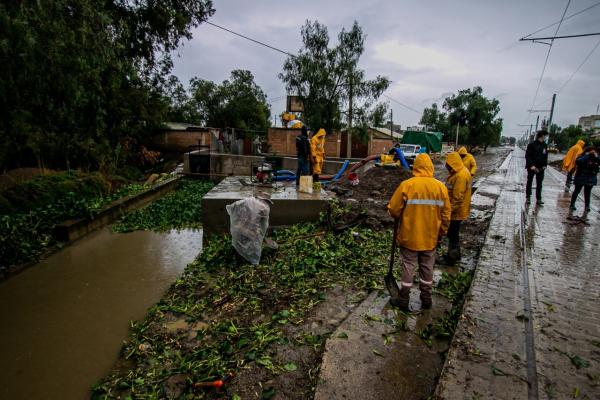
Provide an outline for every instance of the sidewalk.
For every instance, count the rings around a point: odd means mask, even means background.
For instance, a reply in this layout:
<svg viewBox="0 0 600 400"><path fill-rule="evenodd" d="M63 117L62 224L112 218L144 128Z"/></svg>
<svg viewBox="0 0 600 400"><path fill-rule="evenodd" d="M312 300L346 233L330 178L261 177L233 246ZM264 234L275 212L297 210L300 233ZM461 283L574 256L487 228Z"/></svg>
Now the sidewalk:
<svg viewBox="0 0 600 400"><path fill-rule="evenodd" d="M544 207L536 207L534 203L525 209L523 195L525 179L524 152L517 148L508 164L500 195L468 299L445 365L436 394L443 399L533 399L600 398L600 266L598 261L600 237L600 216L595 206L588 217L589 226L567 220L570 195L563 192L564 178L557 170L548 169L544 182Z"/></svg>

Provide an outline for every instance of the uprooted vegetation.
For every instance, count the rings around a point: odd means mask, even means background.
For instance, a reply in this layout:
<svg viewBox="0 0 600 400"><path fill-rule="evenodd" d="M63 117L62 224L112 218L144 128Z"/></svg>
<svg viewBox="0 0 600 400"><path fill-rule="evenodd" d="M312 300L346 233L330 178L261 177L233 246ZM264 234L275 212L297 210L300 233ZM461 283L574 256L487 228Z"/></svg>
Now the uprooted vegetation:
<svg viewBox="0 0 600 400"><path fill-rule="evenodd" d="M288 338L284 332L287 325L301 325L307 312L326 299L332 285L340 285L349 289L366 290L381 289L381 277L384 272L388 248L379 244L389 241L389 232L377 232L363 228L336 234L324 231L316 224L304 224L274 232L274 237L280 245L278 251L266 252L260 265L254 266L242 262L235 256L228 240L214 240L209 243L198 260L188 266L182 278L176 281L161 301L150 310L146 320L133 324L131 338L123 350L120 364L112 374L94 388L95 398L123 398L129 395L139 398L176 397L184 393L202 398L219 397L214 392L194 389L194 383L211 380L230 372L235 372L252 364L257 365L273 374L307 374L312 365L303 365L296 361L278 362L272 358L272 346L276 344L291 346L320 346L323 338L316 337L309 330ZM309 377L305 390L309 393L316 382Z"/></svg>

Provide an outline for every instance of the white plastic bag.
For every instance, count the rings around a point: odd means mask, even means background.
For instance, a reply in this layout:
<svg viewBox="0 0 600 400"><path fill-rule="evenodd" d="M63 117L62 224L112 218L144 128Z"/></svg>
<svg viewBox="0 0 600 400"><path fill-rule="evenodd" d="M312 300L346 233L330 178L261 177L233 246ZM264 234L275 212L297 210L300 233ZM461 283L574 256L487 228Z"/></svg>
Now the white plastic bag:
<svg viewBox="0 0 600 400"><path fill-rule="evenodd" d="M262 244L269 225L269 218L270 206L264 201L253 197L240 200L226 206L226 210L230 217L230 230L232 238L232 245L241 256L253 265L259 264L262 251Z"/></svg>

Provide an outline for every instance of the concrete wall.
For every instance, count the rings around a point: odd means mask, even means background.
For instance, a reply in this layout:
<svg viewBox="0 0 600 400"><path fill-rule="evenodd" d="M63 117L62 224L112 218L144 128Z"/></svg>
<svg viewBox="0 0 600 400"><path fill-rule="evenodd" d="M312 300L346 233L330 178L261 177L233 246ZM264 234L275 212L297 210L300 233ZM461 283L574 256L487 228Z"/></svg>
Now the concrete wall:
<svg viewBox="0 0 600 400"><path fill-rule="evenodd" d="M230 176L234 175L238 176L248 176L250 173L252 162L259 162L265 158L261 156L248 156L229 154L219 154L211 153L211 175L218 177ZM336 160L325 160L322 174L333 174L337 173L345 161L337 158ZM297 159L293 157L283 157L282 164L282 168L295 172L297 167Z"/></svg>
<svg viewBox="0 0 600 400"><path fill-rule="evenodd" d="M158 149L164 151L184 152L188 151L189 146L201 144L211 146L211 133L209 129L198 131L200 130L187 131L167 131L153 136L151 140L152 144Z"/></svg>
<svg viewBox="0 0 600 400"><path fill-rule="evenodd" d="M269 152L284 156L296 156L295 137L301 133L300 129L276 128L271 127L268 131L268 143L270 147ZM339 157L340 153L341 136L339 132L335 132L326 134L325 149L325 153L326 157Z"/></svg>
<svg viewBox="0 0 600 400"><path fill-rule="evenodd" d="M78 239L97 229L105 226L111 223L127 212L142 207L163 196L174 189L177 185L180 177L176 177L165 181L161 182L153 186L147 190L136 195L114 201L92 218L86 218L66 221L60 224L55 227L55 235L58 240L64 242L70 242Z"/></svg>

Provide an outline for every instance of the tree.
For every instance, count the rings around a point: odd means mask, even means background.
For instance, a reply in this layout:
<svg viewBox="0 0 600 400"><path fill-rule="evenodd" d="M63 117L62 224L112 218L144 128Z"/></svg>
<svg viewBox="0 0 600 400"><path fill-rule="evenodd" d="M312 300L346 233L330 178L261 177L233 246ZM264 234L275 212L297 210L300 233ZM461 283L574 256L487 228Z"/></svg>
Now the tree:
<svg viewBox="0 0 600 400"><path fill-rule="evenodd" d="M358 62L364 50L365 35L356 21L350 30L342 29L338 36L338 42L334 47L329 47L330 40L327 28L317 21L307 21L301 30L303 46L297 56L291 56L286 59L279 77L285 84L288 92L299 96L304 104L304 121L313 129L323 128L327 131L341 128L343 122L348 125L350 116L348 112L344 113L339 109L343 107L349 108L350 99L352 103L352 125L365 134L367 126L373 122L381 122L387 109L385 105L377 105L376 101L388 87L390 82L388 78L380 76L370 80L366 79L364 70L358 69Z"/></svg>
<svg viewBox="0 0 600 400"><path fill-rule="evenodd" d="M125 137L143 138L162 123L169 108L162 89L172 66L171 53L183 39L191 37L192 29L214 13L211 0L136 1L110 0L48 0L36 2L1 2L0 7L0 116L0 170L36 160L39 166L99 168L118 153L121 139Z"/></svg>
<svg viewBox="0 0 600 400"><path fill-rule="evenodd" d="M196 107L199 120L193 122L200 122L212 127L225 128L231 128L266 131L270 124L270 111L265 93L254 81L254 76L250 71L242 70L233 70L230 79L219 84L196 78L192 79L190 84L191 100Z"/></svg>
<svg viewBox="0 0 600 400"><path fill-rule="evenodd" d="M500 110L499 101L495 99L489 99L482 95L483 89L477 86L471 89L461 90L444 100L443 106L445 113L439 112L435 103L431 108L426 108L422 117L421 122L425 121L425 126L429 123L438 123L437 127L449 138L452 138L456 128L459 124L459 141L472 147L477 146L483 146L485 151L488 145L499 145L502 129L502 119L497 117Z"/></svg>
<svg viewBox="0 0 600 400"><path fill-rule="evenodd" d="M560 151L564 151L567 150L576 143L579 139L589 142L589 138L584 133L580 126L570 125L570 126L561 130L558 127L555 137L555 141L557 146Z"/></svg>
<svg viewBox="0 0 600 400"><path fill-rule="evenodd" d="M421 117L420 124L425 126L428 130L444 133L444 141L450 141L449 125L446 116L444 112L438 109L437 103L433 103L430 108L425 108Z"/></svg>

